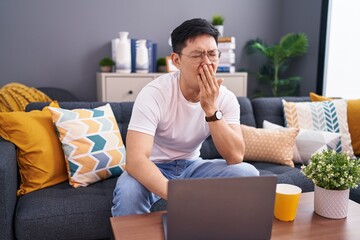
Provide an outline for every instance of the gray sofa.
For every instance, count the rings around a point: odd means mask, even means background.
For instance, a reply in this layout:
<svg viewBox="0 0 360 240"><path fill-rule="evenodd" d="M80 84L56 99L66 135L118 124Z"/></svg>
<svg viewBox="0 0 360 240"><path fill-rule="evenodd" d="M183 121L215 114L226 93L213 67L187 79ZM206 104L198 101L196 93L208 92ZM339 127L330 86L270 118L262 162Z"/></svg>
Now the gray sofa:
<svg viewBox="0 0 360 240"><path fill-rule="evenodd" d="M109 219L111 215L110 209L112 205L112 194L117 178L112 178L82 188L73 188L66 182L27 194L21 197L16 197L16 193L19 183L18 169L16 159L16 147L11 143L0 139L0 234L0 239L110 239L112 235ZM238 100L241 106L241 123L251 126L262 127L262 123L265 119L274 123L283 125L284 121L281 98L260 98L251 100L240 96ZM313 183L301 174L298 165L294 168L286 166L263 162L250 162L259 170L261 175L278 175L278 183L287 183L294 184L302 188L303 192L313 191ZM124 143L126 138L126 133L132 110L133 102L124 102L120 103L110 103L120 128ZM220 157L210 137L204 143L201 150L201 157L206 158L218 158ZM98 102L60 102L60 106L67 109L82 108L93 108L105 104ZM48 103L32 103L27 106L27 111L43 108ZM153 206L152 211L156 211L166 209L166 202L161 200ZM309 101L308 97L285 98L290 101ZM358 202L360 197L352 192Z"/></svg>

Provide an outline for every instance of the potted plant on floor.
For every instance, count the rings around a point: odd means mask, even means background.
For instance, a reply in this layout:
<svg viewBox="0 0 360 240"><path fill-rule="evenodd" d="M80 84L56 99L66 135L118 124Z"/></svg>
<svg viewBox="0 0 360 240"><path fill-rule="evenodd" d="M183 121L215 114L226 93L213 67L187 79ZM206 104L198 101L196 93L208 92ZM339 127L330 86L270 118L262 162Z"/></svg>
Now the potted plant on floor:
<svg viewBox="0 0 360 240"><path fill-rule="evenodd" d="M339 153L333 150L326 150L321 153L316 153L311 157L308 165L304 165L301 167L301 171L304 175L312 180L315 186L314 197L314 211L318 214L327 218L338 219L345 218L347 214L350 188L356 188L360 182L360 159L352 158L346 153Z"/></svg>
<svg viewBox="0 0 360 240"><path fill-rule="evenodd" d="M103 72L112 72L112 69L115 64L115 63L112 59L108 57L104 57L104 58L100 60L99 65L102 73Z"/></svg>
<svg viewBox="0 0 360 240"><path fill-rule="evenodd" d="M258 72L248 71L250 73L254 74L260 84L264 84L271 87L272 96L292 96L296 95L299 88L299 82L302 78L298 76L284 77L285 73L288 68L290 62L293 58L298 57L307 52L308 48L308 38L306 34L302 33L294 34L296 33L290 33L283 36L278 44L270 45L263 40L258 38L253 40L249 40L244 46L245 52L248 55L258 52L266 58L266 63L260 68ZM256 95L259 97L268 95L259 91Z"/></svg>

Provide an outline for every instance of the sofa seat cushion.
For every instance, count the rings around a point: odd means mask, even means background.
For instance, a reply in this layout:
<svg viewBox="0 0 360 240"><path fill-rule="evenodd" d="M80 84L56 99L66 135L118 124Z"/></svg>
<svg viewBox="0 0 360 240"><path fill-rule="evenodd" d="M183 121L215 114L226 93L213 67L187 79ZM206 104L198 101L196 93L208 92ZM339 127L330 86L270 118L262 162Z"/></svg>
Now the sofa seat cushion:
<svg viewBox="0 0 360 240"><path fill-rule="evenodd" d="M360 185L357 186L359 187L352 189L350 189L350 199L358 203L360 203Z"/></svg>
<svg viewBox="0 0 360 240"><path fill-rule="evenodd" d="M270 175L274 174L277 175L278 179L278 183L284 183L296 185L302 189L302 192L307 192L312 191L314 190L314 186L311 180L304 176L300 171L300 165L295 165L295 167L293 167L282 165L264 162L248 162L251 164L256 167L259 171L261 176L262 175Z"/></svg>
<svg viewBox="0 0 360 240"><path fill-rule="evenodd" d="M112 198L113 190L116 184L117 178L110 178L106 180L99 182L85 188L73 188L66 182L38 191L34 191L19 198L16 211L15 224L15 231L17 239L93 239L110 238L111 228L109 220L111 216Z"/></svg>

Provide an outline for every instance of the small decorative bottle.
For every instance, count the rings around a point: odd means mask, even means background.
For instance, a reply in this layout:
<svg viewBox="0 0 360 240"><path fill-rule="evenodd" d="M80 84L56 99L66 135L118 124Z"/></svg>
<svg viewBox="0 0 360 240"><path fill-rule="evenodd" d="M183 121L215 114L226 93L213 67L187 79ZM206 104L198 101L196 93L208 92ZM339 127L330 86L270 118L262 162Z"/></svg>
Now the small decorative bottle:
<svg viewBox="0 0 360 240"><path fill-rule="evenodd" d="M131 48L130 39L128 38L129 32L119 32L119 41L117 45L116 52L116 72L125 73L130 73L131 71Z"/></svg>
<svg viewBox="0 0 360 240"><path fill-rule="evenodd" d="M148 73L149 71L149 55L148 50L146 46L146 40L142 40L137 40L136 43L136 72L139 73Z"/></svg>

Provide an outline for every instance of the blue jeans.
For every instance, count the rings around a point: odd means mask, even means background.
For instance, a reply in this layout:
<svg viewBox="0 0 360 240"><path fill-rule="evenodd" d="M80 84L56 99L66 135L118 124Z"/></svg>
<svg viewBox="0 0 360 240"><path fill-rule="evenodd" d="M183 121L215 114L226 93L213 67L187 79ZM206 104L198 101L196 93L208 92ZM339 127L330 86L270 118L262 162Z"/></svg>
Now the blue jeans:
<svg viewBox="0 0 360 240"><path fill-rule="evenodd" d="M200 159L198 160L178 160L166 163L155 163L165 177L169 179L200 178L236 177L243 176L258 176L259 174L258 170L253 166L247 163L243 163L231 165L228 165L225 160L221 159L207 160ZM111 210L113 216L121 216L135 214L149 213L153 204L160 199L160 197L151 192L135 179L126 172L124 172L118 179L113 195L113 206Z"/></svg>

